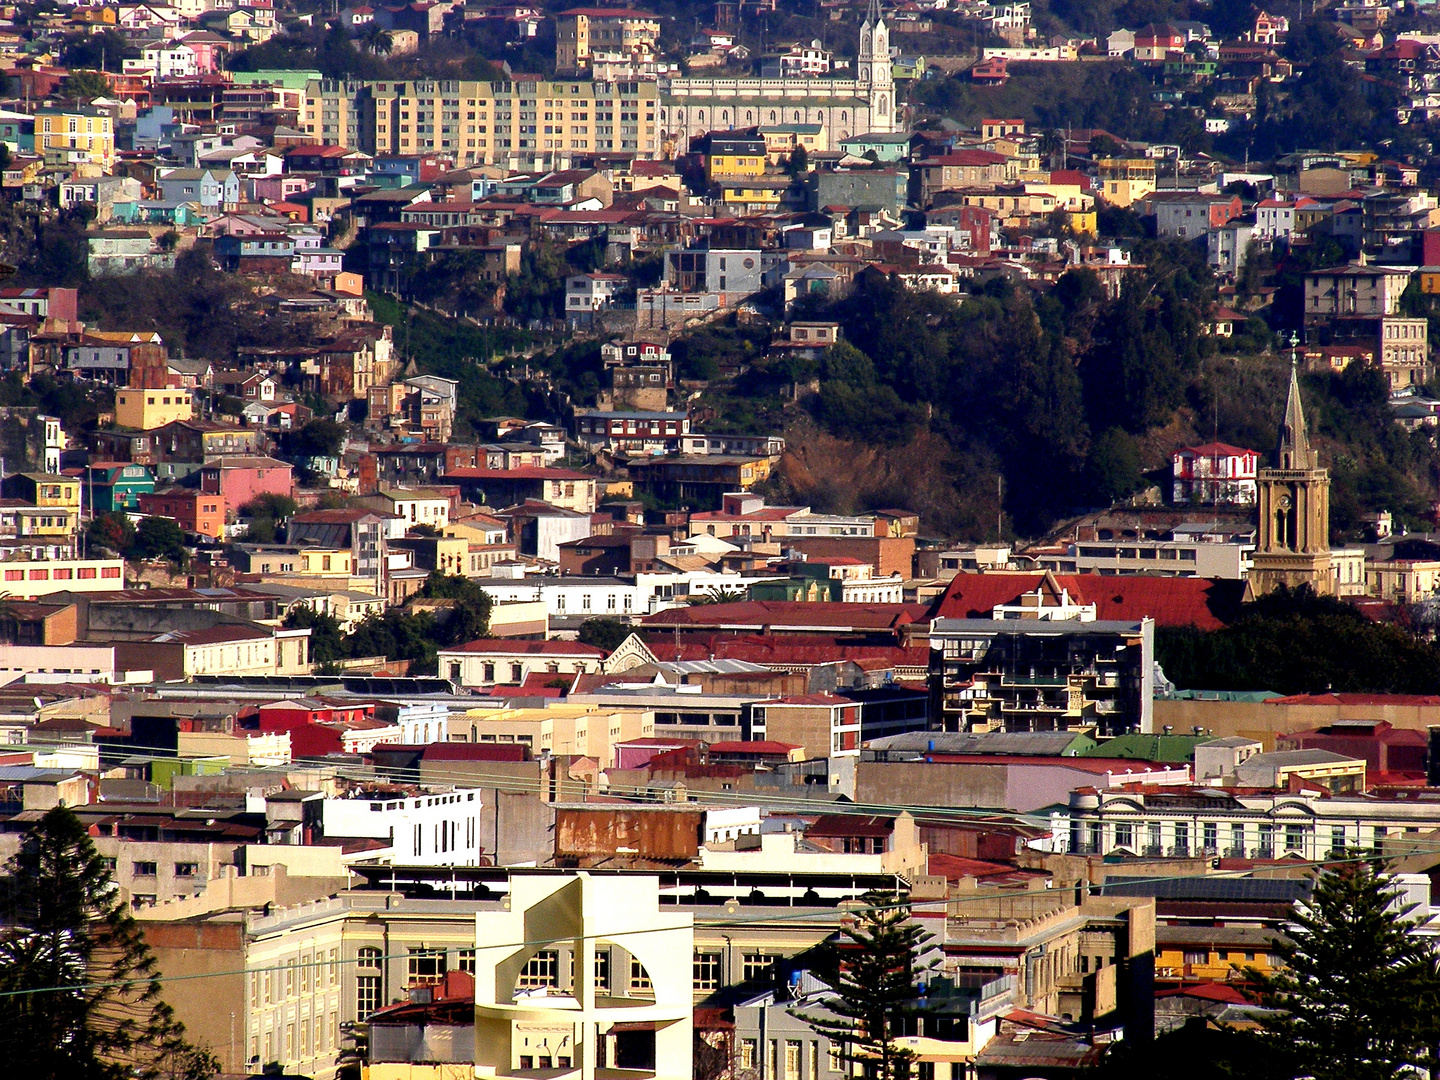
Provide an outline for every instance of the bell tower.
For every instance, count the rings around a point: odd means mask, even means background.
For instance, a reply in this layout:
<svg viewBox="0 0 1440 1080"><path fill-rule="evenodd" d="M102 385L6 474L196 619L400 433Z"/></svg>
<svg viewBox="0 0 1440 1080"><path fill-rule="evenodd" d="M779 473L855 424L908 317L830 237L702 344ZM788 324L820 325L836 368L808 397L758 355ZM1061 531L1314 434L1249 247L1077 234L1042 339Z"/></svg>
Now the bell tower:
<svg viewBox="0 0 1440 1080"><path fill-rule="evenodd" d="M869 0L869 6L860 33L860 42L857 60L857 80L868 88L868 101L870 112L870 131L886 133L894 131L894 98L893 77L888 32L880 7L880 0Z"/></svg>
<svg viewBox="0 0 1440 1080"><path fill-rule="evenodd" d="M1316 594L1327 595L1334 591L1329 543L1329 472L1318 465L1318 453L1309 446L1296 367L1292 364L1288 395L1275 466L1258 471L1258 505L1259 515L1257 545L1246 589L1247 599L1264 595L1283 585L1294 589L1307 584Z"/></svg>

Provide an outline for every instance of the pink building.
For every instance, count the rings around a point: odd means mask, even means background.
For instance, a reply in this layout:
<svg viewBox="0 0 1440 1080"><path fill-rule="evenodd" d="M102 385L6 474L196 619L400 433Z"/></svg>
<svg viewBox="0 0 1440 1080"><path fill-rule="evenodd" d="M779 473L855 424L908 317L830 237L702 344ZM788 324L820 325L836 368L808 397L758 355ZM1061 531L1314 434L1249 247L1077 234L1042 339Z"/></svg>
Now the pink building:
<svg viewBox="0 0 1440 1080"><path fill-rule="evenodd" d="M314 184L313 180L301 176L280 174L253 178L252 182L255 200L267 203L285 202L293 195L305 193Z"/></svg>
<svg viewBox="0 0 1440 1080"><path fill-rule="evenodd" d="M1255 505L1257 495L1258 452L1216 442L1177 450L1172 456L1173 486L1173 501L1177 504Z"/></svg>
<svg viewBox="0 0 1440 1080"><path fill-rule="evenodd" d="M195 31L179 38L177 43L187 48L195 54L196 73L200 75L213 74L221 69L221 58L234 46L228 40L210 31Z"/></svg>
<svg viewBox="0 0 1440 1080"><path fill-rule="evenodd" d="M292 469L289 464L269 457L236 456L214 459L200 469L200 489L203 493L224 495L226 507L232 514L265 493L292 497L294 487Z"/></svg>

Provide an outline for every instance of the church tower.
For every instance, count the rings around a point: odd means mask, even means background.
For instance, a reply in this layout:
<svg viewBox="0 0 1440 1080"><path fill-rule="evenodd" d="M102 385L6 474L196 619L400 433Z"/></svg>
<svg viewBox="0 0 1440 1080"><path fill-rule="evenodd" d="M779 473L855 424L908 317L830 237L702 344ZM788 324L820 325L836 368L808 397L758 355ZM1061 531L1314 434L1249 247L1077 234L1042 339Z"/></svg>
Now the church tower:
<svg viewBox="0 0 1440 1080"><path fill-rule="evenodd" d="M859 51L857 61L857 80L868 87L868 101L870 112L870 131L884 133L894 131L894 102L893 79L888 30L881 13L879 0L870 0L866 16L861 28Z"/></svg>
<svg viewBox="0 0 1440 1080"><path fill-rule="evenodd" d="M1309 447L1296 367L1292 366L1289 390L1275 467L1258 470L1258 505L1259 515L1257 545L1247 586L1247 598L1262 596L1283 585L1293 588L1308 584L1316 594L1328 595L1334 591L1329 544L1329 473L1318 465L1318 452Z"/></svg>

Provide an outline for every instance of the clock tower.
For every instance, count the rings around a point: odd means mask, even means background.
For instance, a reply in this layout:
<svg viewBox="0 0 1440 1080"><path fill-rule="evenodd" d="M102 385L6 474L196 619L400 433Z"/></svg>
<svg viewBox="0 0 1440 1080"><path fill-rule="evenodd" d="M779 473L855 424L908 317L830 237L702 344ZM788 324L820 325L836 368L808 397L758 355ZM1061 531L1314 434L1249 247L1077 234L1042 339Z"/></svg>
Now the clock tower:
<svg viewBox="0 0 1440 1080"><path fill-rule="evenodd" d="M1247 599L1262 596L1284 585L1294 589L1307 584L1316 594L1330 595L1334 590L1329 543L1329 472L1318 465L1318 452L1309 447L1297 370L1292 363L1288 395L1275 466L1258 470L1258 539L1246 590Z"/></svg>

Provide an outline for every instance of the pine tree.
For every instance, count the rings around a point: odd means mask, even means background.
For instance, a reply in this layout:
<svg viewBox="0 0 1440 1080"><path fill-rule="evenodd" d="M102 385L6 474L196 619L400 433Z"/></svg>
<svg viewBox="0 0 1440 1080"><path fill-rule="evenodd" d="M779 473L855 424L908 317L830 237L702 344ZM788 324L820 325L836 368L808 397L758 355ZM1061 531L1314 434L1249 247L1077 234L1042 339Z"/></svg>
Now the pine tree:
<svg viewBox="0 0 1440 1080"><path fill-rule="evenodd" d="M1358 861L1329 869L1317 878L1309 905L1297 912L1287 930L1288 940L1275 946L1285 968L1271 977L1252 972L1261 985L1261 1002L1281 1011L1265 1021L1263 1038L1293 1057L1293 1076L1308 1076L1320 1080L1387 1080L1420 1069L1435 1069L1440 1038L1440 968L1430 942L1414 932L1414 922L1405 918L1411 909L1396 910L1393 905L1399 893L1368 862Z"/></svg>
<svg viewBox="0 0 1440 1080"><path fill-rule="evenodd" d="M64 806L49 810L25 838L8 866L3 885L3 924L0 933L0 1038L15 1074L38 1080L194 1080L215 1075L219 1064L212 1054L187 1044L183 1028L163 1000L156 962L78 816Z"/></svg>
<svg viewBox="0 0 1440 1080"><path fill-rule="evenodd" d="M898 894L870 893L863 898L867 906L854 925L842 929L843 939L834 950L832 970L828 974L834 994L823 1002L827 1013L801 1016L812 1028L841 1048L844 1061L860 1064L869 1080L906 1080L915 1054L897 1041L906 1019L917 1016L918 980L925 970L919 955L931 936L911 921L911 912Z"/></svg>

